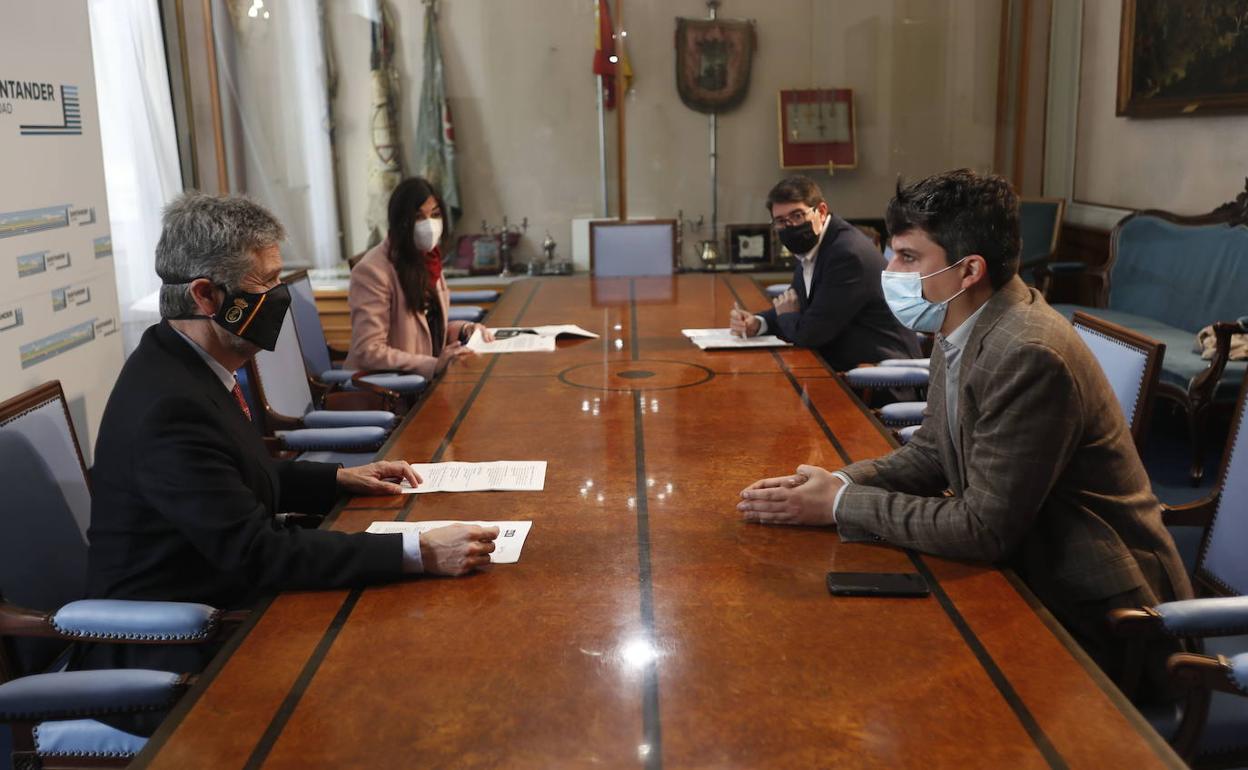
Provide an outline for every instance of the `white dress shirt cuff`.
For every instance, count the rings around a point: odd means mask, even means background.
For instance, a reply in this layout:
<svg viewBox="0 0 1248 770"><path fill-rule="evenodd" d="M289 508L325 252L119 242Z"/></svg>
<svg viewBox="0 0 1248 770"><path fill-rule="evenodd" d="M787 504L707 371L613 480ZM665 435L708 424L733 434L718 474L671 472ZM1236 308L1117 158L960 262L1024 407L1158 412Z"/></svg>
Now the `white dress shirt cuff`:
<svg viewBox="0 0 1248 770"><path fill-rule="evenodd" d="M423 561L420 550L419 532L407 531L402 533L403 545L402 571L408 574L423 573Z"/></svg>
<svg viewBox="0 0 1248 770"><path fill-rule="evenodd" d="M842 482L842 486L838 489L834 499L832 511L833 515L833 524L836 524L836 514L842 497L846 489L853 483L848 475L840 471L836 471L831 474Z"/></svg>
<svg viewBox="0 0 1248 770"><path fill-rule="evenodd" d="M759 315L753 316L758 320L760 324L759 329L756 336L766 335L768 330L768 325L766 320L763 316Z"/></svg>

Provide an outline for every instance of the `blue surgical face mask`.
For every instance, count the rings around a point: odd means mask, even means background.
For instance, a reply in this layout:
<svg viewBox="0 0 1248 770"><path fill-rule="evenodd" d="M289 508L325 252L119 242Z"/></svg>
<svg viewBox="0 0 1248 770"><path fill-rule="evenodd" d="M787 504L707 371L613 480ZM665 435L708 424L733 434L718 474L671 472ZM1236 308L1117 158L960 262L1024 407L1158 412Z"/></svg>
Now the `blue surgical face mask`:
<svg viewBox="0 0 1248 770"><path fill-rule="evenodd" d="M934 303L924 298L922 292L922 280L937 275L955 267L963 261L966 257L945 268L926 275L921 275L916 272L906 272L884 271L880 274L884 297L895 317L906 327L917 332L934 333L940 330L947 312L948 304L964 292L965 288L945 301Z"/></svg>

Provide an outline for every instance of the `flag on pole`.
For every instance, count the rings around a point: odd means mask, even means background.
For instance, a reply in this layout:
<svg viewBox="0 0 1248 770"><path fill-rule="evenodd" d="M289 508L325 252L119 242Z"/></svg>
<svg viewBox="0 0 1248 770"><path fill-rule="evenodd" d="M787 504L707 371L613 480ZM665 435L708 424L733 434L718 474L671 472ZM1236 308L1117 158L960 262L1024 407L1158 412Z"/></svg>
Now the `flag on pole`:
<svg viewBox="0 0 1248 770"><path fill-rule="evenodd" d="M397 106L394 99L398 76L392 65L393 43L391 18L384 0L376 0L377 11L372 23L371 78L371 112L370 123L372 151L369 158L368 173L368 205L366 217L369 230L368 244L370 248L380 242L388 227L388 204L390 195L403 176L401 149L397 139L396 120Z"/></svg>
<svg viewBox="0 0 1248 770"><path fill-rule="evenodd" d="M454 136L451 113L446 97L443 66L436 26L437 16L435 0L425 0L426 7L425 20L424 74L416 140L416 171L439 190L448 209L444 214L448 233L462 210L456 174Z"/></svg>
<svg viewBox="0 0 1248 770"><path fill-rule="evenodd" d="M597 21L595 54L593 64L593 72L602 78L604 106L608 109L615 108L616 92L616 67L622 65L625 89L629 87L633 74L623 40L616 41L608 0L598 0L596 12Z"/></svg>

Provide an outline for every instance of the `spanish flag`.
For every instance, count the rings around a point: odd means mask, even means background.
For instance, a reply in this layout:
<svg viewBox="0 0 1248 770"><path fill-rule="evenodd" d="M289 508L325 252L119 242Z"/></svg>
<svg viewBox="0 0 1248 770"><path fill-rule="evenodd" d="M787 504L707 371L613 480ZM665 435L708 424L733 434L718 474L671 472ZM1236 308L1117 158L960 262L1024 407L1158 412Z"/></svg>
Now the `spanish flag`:
<svg viewBox="0 0 1248 770"><path fill-rule="evenodd" d="M597 13L596 49L593 64L593 72L602 78L604 103L605 109L614 109L616 97L615 91L616 71L617 64L623 67L625 90L629 87L633 74L623 41L615 39L614 32L608 0L598 0Z"/></svg>

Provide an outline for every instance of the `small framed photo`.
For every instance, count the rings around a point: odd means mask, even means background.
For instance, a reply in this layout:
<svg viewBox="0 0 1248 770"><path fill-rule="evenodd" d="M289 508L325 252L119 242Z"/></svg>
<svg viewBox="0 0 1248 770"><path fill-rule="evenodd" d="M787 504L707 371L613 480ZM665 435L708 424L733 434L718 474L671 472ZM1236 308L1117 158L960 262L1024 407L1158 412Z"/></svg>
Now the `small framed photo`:
<svg viewBox="0 0 1248 770"><path fill-rule="evenodd" d="M771 266L773 252L772 229L769 224L731 224L726 226L725 230L728 242L730 261L731 266L749 269L761 269Z"/></svg>
<svg viewBox="0 0 1248 770"><path fill-rule="evenodd" d="M497 273L500 269L500 252L498 240L490 237L479 237L473 244L471 272L475 274L488 273Z"/></svg>

